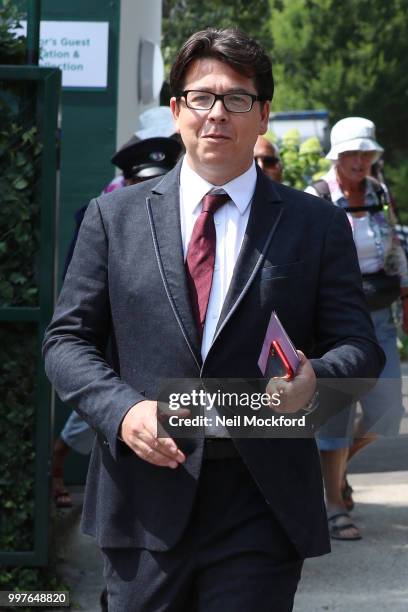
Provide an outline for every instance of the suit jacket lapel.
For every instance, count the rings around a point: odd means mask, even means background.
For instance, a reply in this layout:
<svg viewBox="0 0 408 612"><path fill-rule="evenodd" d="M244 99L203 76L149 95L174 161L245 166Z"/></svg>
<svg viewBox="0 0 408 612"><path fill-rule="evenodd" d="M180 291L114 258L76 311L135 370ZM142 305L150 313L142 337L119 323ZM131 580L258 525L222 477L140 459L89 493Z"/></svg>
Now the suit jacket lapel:
<svg viewBox="0 0 408 612"><path fill-rule="evenodd" d="M156 254L159 266L161 270L166 291L185 339L199 367L202 361L200 350L200 344L192 311L185 271L180 221L179 192L179 180L181 161L176 167L165 176L152 190L151 195L147 200L148 211L151 224L152 236L156 246Z"/></svg>
<svg viewBox="0 0 408 612"><path fill-rule="evenodd" d="M223 306L217 326L213 342L226 324L248 290L256 273L262 264L271 241L283 212L282 199L272 183L266 178L261 170L257 168L258 174L257 182L246 231L228 291Z"/></svg>

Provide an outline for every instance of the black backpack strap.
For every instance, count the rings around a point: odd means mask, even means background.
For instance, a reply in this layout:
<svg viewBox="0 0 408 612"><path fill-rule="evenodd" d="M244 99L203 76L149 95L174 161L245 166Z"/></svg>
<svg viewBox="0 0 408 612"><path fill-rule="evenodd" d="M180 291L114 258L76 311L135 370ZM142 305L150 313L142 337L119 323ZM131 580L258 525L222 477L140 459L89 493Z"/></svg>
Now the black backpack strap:
<svg viewBox="0 0 408 612"><path fill-rule="evenodd" d="M370 176L365 178L372 186L378 199L379 204L372 206L353 207L353 208L346 207L343 209L347 212L354 212L367 211L373 213L381 211L387 204L387 198L383 186L378 180ZM330 191L328 184L324 179L320 179L310 184L317 192L318 196L330 202L332 202Z"/></svg>
<svg viewBox="0 0 408 612"><path fill-rule="evenodd" d="M372 205L353 207L343 207L343 211L351 213L364 212L368 212L372 214L383 211L385 207L381 204L376 204L378 205Z"/></svg>
<svg viewBox="0 0 408 612"><path fill-rule="evenodd" d="M375 178L370 176L366 178L372 186L376 194L379 203L380 204L371 208L370 212L376 212L375 209L383 209L386 215L388 220L392 226L398 225L396 224L402 225L398 212L395 208L392 203L389 199L386 192L383 187L382 183Z"/></svg>
<svg viewBox="0 0 408 612"><path fill-rule="evenodd" d="M311 184L311 185L315 190L316 191L318 196L330 202L332 202L330 191L328 184L324 179L319 179Z"/></svg>

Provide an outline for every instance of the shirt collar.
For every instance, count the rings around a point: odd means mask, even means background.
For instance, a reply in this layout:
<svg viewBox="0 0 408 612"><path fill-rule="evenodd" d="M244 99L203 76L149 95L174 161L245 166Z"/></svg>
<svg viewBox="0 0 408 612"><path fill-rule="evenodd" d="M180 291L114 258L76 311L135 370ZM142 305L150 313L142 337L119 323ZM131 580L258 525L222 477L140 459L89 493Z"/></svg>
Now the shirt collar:
<svg viewBox="0 0 408 612"><path fill-rule="evenodd" d="M255 189L257 177L255 162L253 162L248 170L234 179L223 185L214 185L210 183L203 178L189 166L185 156L182 163L180 178L180 184L184 206L193 213L200 203L203 197L210 191L217 192L222 191L226 192L237 207L241 215L244 214L252 199Z"/></svg>

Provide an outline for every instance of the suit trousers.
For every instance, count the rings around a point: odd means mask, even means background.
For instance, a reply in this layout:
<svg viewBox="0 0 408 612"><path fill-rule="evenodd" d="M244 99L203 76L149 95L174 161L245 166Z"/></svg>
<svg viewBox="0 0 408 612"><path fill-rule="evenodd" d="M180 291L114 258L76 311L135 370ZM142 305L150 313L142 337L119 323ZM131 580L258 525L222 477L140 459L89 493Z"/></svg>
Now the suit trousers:
<svg viewBox="0 0 408 612"><path fill-rule="evenodd" d="M301 573L303 561L273 514L241 458L218 460L204 460L194 506L188 524L181 540L169 551L157 552L144 549L122 548L103 548L104 575L108 591L108 612L290 612L293 607L294 596Z"/></svg>

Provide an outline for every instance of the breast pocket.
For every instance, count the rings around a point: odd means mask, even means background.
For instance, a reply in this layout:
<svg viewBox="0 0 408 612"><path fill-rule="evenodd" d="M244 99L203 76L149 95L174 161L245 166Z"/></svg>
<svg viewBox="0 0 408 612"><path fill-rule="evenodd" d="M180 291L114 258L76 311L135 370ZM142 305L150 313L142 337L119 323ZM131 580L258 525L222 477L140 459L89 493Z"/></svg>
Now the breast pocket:
<svg viewBox="0 0 408 612"><path fill-rule="evenodd" d="M272 265L266 265L260 269L260 280L273 280L296 277L300 277L304 275L306 270L305 261L298 261L292 263Z"/></svg>

